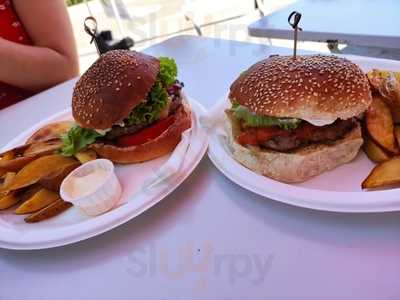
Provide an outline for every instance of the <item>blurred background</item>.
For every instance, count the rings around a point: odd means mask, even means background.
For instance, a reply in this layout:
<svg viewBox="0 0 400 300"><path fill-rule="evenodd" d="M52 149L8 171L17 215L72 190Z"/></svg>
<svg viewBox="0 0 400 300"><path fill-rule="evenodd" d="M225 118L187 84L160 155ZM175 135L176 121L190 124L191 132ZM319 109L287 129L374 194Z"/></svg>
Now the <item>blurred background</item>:
<svg viewBox="0 0 400 300"><path fill-rule="evenodd" d="M267 15L295 2L295 0L270 0L266 1L258 0L231 0L227 1L217 0L113 0L66 0L70 17L72 22L80 59L80 69L82 74L98 56L94 45L90 43L90 37L85 33L83 26L85 18L91 15L98 20L98 30L112 30L113 39L118 40L128 36L132 38L135 42L133 49L140 50L178 34L201 35L207 37L211 37L258 43L271 44L275 46L292 47L293 41L250 37L247 30L247 26L258 19L263 15ZM325 43L300 42L298 48L325 52L329 52Z"/></svg>

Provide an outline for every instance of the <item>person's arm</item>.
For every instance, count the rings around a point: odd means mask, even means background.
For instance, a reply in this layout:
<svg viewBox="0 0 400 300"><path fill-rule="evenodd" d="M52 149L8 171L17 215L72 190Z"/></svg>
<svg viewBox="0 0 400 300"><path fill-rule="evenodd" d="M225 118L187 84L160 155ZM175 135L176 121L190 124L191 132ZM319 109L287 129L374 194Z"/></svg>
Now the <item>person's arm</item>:
<svg viewBox="0 0 400 300"><path fill-rule="evenodd" d="M14 86L30 90L41 90L69 79L78 75L79 71L76 47L71 25L64 0L37 0L33 1L19 0L14 0L13 3L16 11L22 23L33 42L34 46L23 45L11 42L0 38L0 82L4 82Z"/></svg>

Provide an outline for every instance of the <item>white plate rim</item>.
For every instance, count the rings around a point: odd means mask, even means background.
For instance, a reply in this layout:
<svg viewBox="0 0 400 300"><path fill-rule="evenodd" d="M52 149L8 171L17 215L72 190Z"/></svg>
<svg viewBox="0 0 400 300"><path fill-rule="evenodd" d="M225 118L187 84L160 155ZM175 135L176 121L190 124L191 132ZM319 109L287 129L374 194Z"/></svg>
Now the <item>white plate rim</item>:
<svg viewBox="0 0 400 300"><path fill-rule="evenodd" d="M199 130L195 140L191 136L191 145L193 140L199 144L199 149L189 166L181 173L174 177L174 183L161 190L157 195L153 196L142 206L133 211L129 210L130 202L126 203L122 206L114 209L107 213L84 222L85 224L90 222L90 226L82 227L80 223L58 228L52 230L52 236L58 236L58 238L36 240L25 240L22 242L18 239L14 239L10 229L6 230L0 226L0 248L15 250L31 250L48 249L67 245L79 242L96 236L111 230L127 222L146 211L166 197L182 184L182 183L194 170L198 165L206 152L208 147L208 139L203 129L199 124L199 117L207 111L199 102L190 97L184 96L189 103L195 116L193 119L196 123L196 129ZM11 147L18 141L25 137L27 133L38 129L70 111L70 108L52 115L44 120L24 131L17 136L11 141L5 145L2 149L7 149ZM80 226L82 228L77 230Z"/></svg>

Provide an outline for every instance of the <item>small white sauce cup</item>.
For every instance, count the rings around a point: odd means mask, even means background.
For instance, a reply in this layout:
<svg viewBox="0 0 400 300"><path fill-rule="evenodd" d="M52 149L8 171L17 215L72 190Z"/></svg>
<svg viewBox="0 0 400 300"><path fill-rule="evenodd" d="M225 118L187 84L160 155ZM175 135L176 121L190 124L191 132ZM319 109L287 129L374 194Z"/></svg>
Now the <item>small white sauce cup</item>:
<svg viewBox="0 0 400 300"><path fill-rule="evenodd" d="M88 162L73 170L63 181L60 188L60 194L62 199L73 204L89 216L97 216L110 210L119 201L121 194L121 185L114 171L114 165L110 160L104 159L97 159ZM91 173L99 169L101 169L107 172L107 175L99 182L97 187L90 193L81 196L73 197L68 192L68 187L73 177L81 177Z"/></svg>

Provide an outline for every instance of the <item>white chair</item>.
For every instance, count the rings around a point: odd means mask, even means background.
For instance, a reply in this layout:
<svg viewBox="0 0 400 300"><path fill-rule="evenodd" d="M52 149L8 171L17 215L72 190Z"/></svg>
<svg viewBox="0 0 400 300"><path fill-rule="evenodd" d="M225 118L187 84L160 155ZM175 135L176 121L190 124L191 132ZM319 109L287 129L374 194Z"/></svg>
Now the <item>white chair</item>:
<svg viewBox="0 0 400 300"><path fill-rule="evenodd" d="M147 21L149 17L156 14L160 10L162 6L156 4L141 6L135 6L135 9L133 10L128 9L127 1L119 0L99 0L102 6L107 17L111 18L115 18L119 30L122 36L127 36L123 20L131 22L140 22L142 23ZM92 15L89 2L86 0L84 0L88 9L90 15Z"/></svg>
<svg viewBox="0 0 400 300"><path fill-rule="evenodd" d="M265 12L265 5L264 0L255 0L255 4L257 9L259 12L262 18L263 17L264 17L266 13Z"/></svg>

